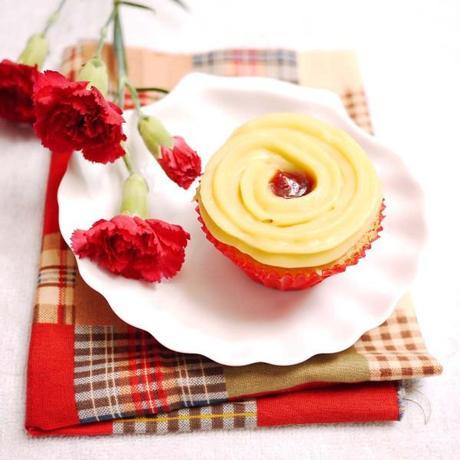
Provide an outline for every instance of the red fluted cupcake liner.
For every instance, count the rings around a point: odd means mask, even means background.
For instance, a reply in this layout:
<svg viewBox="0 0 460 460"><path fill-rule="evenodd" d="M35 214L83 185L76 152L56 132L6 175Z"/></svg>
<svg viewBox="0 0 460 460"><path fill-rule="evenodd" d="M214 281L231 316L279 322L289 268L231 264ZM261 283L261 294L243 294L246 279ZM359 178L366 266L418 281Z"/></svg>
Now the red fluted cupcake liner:
<svg viewBox="0 0 460 460"><path fill-rule="evenodd" d="M379 237L379 233L383 228L381 224L384 217L383 212L385 206L382 201L382 206L378 217L375 223L366 235L356 244L356 250L349 251L349 255L344 256L339 262L335 261L329 264L318 267L292 268L288 268L276 267L260 263L248 255L243 253L236 248L219 241L211 234L201 216L199 206L196 209L199 215L198 219L207 238L216 248L245 272L251 279L262 284L267 287L285 291L290 290L299 290L309 288L321 282L332 275L339 273L344 272L348 266L357 264L360 259L365 256L366 251L370 248L372 243Z"/></svg>

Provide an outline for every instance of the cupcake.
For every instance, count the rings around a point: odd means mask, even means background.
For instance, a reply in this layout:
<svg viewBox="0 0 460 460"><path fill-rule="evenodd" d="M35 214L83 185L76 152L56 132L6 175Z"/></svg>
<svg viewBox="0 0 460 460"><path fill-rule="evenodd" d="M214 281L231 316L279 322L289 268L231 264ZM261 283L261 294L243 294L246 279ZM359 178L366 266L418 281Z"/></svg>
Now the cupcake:
<svg viewBox="0 0 460 460"><path fill-rule="evenodd" d="M301 114L280 113L262 116L241 126L213 156L207 166L197 193L198 210L203 229L209 241L254 280L268 287L284 290L304 289L312 286L358 262L376 238L381 228L383 204L381 185L374 168L365 151L346 132L324 122Z"/></svg>

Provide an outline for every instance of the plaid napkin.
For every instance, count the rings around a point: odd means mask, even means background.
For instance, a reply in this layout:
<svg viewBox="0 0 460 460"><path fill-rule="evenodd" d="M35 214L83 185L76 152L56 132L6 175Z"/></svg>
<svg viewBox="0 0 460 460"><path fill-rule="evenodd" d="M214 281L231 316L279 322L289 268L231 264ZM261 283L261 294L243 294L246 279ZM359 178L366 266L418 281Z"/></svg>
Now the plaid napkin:
<svg viewBox="0 0 460 460"><path fill-rule="evenodd" d="M401 384L403 380L440 374L441 367L425 348L409 296L403 298L390 318L379 327L364 334L355 345L340 353L316 356L304 363L286 367L258 364L241 367L222 366L202 356L178 353L165 348L147 333L129 326L116 317L103 297L87 286L79 275L73 254L59 235L56 192L69 158L62 155L52 155L45 208L44 231L28 366L26 428L31 435L89 435L139 433L162 433L332 422L392 421L401 418ZM372 131L368 111L355 56L348 52L318 52L298 53L287 50L223 50L191 55L169 55L142 49L129 49L128 58L131 78L136 86L158 86L171 89L185 73L194 70L223 75L255 75L272 77L303 85L331 89L339 94L353 119L364 129ZM72 78L85 59L91 56L95 45L87 43L66 51L63 71ZM113 69L113 58L107 49L106 58ZM156 97L151 94L143 97L144 102L151 102Z"/></svg>

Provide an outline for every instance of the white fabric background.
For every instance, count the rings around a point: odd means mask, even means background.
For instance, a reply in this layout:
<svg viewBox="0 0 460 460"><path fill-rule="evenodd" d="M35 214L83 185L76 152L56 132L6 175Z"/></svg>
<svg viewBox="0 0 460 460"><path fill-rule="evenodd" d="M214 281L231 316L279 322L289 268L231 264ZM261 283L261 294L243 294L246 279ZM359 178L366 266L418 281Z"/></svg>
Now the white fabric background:
<svg viewBox="0 0 460 460"><path fill-rule="evenodd" d="M230 432L195 433L182 435L99 438L29 439L23 431L26 358L39 250L44 191L49 157L28 130L0 123L0 329L0 458L30 459L41 458L81 459L146 458L254 459L285 458L457 458L460 445L460 299L458 262L459 258L460 118L460 64L459 3L455 0L373 0L323 1L293 0L187 0L192 12L188 15L165 0L144 0L158 8L157 17L140 10L126 11L127 43L174 51L193 51L232 46L311 48L354 48L358 50L371 106L373 120L378 136L399 151L426 191L426 211L430 234L413 290L421 326L430 349L445 365L444 376L426 380L413 396L428 410L428 400L433 411L426 425L422 409L410 402L404 420L395 424L314 426ZM0 57L16 58L29 34L38 29L57 0L0 0ZM63 48L79 39L95 36L110 7L110 0L69 0L61 20L51 32L52 51L48 63L50 69L58 64Z"/></svg>

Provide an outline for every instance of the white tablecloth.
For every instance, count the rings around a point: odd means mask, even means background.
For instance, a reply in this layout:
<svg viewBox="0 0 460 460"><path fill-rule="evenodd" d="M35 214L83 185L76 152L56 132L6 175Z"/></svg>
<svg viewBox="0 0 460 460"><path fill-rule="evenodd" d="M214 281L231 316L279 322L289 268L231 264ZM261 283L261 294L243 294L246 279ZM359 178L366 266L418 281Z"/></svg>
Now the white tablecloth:
<svg viewBox="0 0 460 460"><path fill-rule="evenodd" d="M431 416L426 424L422 408L410 401L402 422L393 424L290 427L252 431L198 433L181 435L98 438L29 439L23 431L26 360L39 249L44 193L49 156L28 130L0 123L0 180L2 196L0 200L0 459L69 458L93 459L136 458L250 458L255 459L282 458L458 458L460 446L460 299L458 262L460 255L459 233L460 163L459 137L460 127L460 71L459 2L455 0L318 1L292 0L187 0L192 12L188 15L165 0L144 0L158 8L157 16L141 10L126 11L127 43L172 51L193 51L233 46L308 48L354 48L358 50L369 96L374 124L379 137L398 150L426 191L426 212L430 234L413 290L420 322L429 348L445 365L444 376L426 380L412 396ZM16 58L28 35L39 28L57 0L0 0L0 57ZM63 48L81 38L95 37L110 7L110 0L72 0L66 5L62 19L50 33L53 48L47 66L57 66Z"/></svg>

